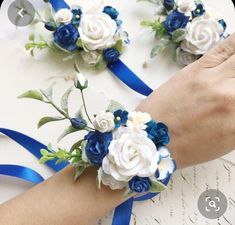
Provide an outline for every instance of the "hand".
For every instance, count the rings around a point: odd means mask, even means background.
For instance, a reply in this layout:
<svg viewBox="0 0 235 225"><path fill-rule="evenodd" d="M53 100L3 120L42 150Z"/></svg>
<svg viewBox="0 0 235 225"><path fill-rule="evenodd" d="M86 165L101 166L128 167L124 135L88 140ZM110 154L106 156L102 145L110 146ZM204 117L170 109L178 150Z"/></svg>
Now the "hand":
<svg viewBox="0 0 235 225"><path fill-rule="evenodd" d="M164 122L169 126L171 138L170 148L173 152L173 156L176 160L179 168L190 166L217 158L235 149L235 124L234 120L235 116L235 33L206 54L199 60L180 71L170 80L159 88L141 104L136 109L150 113L155 120Z"/></svg>

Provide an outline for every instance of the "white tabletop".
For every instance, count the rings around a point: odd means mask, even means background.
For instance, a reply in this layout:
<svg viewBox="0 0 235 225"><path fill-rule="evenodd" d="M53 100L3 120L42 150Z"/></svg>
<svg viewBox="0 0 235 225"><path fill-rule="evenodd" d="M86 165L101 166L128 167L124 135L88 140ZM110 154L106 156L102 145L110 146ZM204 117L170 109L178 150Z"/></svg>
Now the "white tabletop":
<svg viewBox="0 0 235 225"><path fill-rule="evenodd" d="M7 17L7 8L12 1L5 0L0 13L0 52L0 100L1 104L0 117L0 127L7 127L21 131L32 136L46 144L50 142L56 146L56 140L63 128L64 124L48 125L37 131L36 124L39 118L46 115L56 115L54 110L43 104L30 100L18 100L16 96L29 89L37 89L48 85L52 82L51 77L62 77L73 73L72 62L61 63L60 58L50 53L42 53L35 59L26 54L23 47L32 28L37 34L40 30L45 31L39 26L20 28L16 29L9 21ZM218 221L208 220L201 216L197 208L197 200L200 194L207 188L219 188L229 199L229 207L224 218L220 218L220 225L228 224L225 219L235 225L235 204L231 199L235 200L235 154L234 152L221 159L202 165L176 172L168 190L161 194L161 198L157 197L152 201L135 204L133 212L132 224L141 225L147 224L152 225L156 224L169 225L175 224L179 225L194 224L200 224L216 225ZM107 4L118 8L124 23L124 28L130 33L131 44L122 56L122 60L153 88L156 88L170 78L174 73L180 69L169 57L160 56L150 60L149 53L154 42L153 34L147 29L141 29L139 25L141 20L151 18L154 13L153 5L146 3L138 3L134 0L126 1L106 0ZM91 110L101 109L108 102L108 97L123 103L129 109L133 109L144 98L121 84L108 70L98 74L84 69L84 73L89 78L90 88L87 94L88 104ZM39 165L37 160L23 149L5 137L0 135L0 164L9 163L27 166L38 171L46 178L52 174L45 166ZM3 202L27 190L31 185L13 178L0 176L0 202ZM235 19L234 8L230 0L204 0L212 9L220 13L228 23L228 29L231 34L234 30L234 23ZM61 79L56 79L57 83L55 93L56 99L73 83L65 82ZM74 93L70 104L73 112L80 103ZM76 136L71 136L60 143L61 146L67 146ZM30 0L34 5L41 9L45 6L42 1ZM101 221L102 225L110 225L111 214ZM92 0L80 0L79 4L99 2ZM147 61L147 69L142 66Z"/></svg>

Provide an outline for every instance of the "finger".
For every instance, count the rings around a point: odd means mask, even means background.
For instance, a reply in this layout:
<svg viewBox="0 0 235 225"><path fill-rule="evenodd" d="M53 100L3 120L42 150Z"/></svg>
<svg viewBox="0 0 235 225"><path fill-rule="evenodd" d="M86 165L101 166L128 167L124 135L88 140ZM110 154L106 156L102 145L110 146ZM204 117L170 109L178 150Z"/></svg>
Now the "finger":
<svg viewBox="0 0 235 225"><path fill-rule="evenodd" d="M215 69L218 69L219 70L219 74L224 77L228 77L233 78L235 77L235 54L233 55L228 59L221 64Z"/></svg>
<svg viewBox="0 0 235 225"><path fill-rule="evenodd" d="M198 62L202 67L207 68L212 68L218 66L227 60L232 56L235 54L235 33L234 33L231 35L226 39L218 44L204 55L204 56L199 59Z"/></svg>

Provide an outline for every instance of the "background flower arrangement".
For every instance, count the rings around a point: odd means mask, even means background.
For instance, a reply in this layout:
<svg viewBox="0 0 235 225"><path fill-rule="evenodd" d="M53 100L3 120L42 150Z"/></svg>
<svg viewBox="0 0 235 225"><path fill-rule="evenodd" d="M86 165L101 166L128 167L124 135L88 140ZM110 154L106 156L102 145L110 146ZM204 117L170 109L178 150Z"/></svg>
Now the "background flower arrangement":
<svg viewBox="0 0 235 225"><path fill-rule="evenodd" d="M79 6L74 6L70 8L63 8L56 12L52 8L49 2L45 14L45 20L40 15L40 20L44 25L45 28L52 33L49 42L41 35L39 36L39 40L36 40L35 35L31 34L29 37L29 42L25 46L26 50L30 51L31 55L34 55L34 50L37 49L41 50L47 48L57 52L62 52L66 54L67 58L71 58L78 59L78 55L82 55L81 56L86 65L98 70L103 69L110 63L114 63L118 60L126 45L129 44L128 33L122 30L122 22L119 18L119 12L111 6L98 5L86 10Z"/></svg>
<svg viewBox="0 0 235 225"><path fill-rule="evenodd" d="M102 184L108 186L112 189L126 189L125 198L138 193L159 192L167 188L164 184L165 180L169 179L171 175L176 169L175 161L171 157L170 152L166 146L170 140L168 129L166 125L162 123L155 122L149 114L135 111L129 112L124 109L122 105L112 100L106 110L91 117L87 110L86 103L83 92L88 86L88 82L82 74L78 73L77 78L74 83L75 89L80 91L83 103L78 112L74 117L69 116L68 103L69 97L74 87L69 88L63 95L61 99L61 106L59 107L53 100L53 85L46 90L31 90L24 93L18 98L32 98L53 106L60 115L53 117L43 117L38 124L38 128L50 122L68 120L70 124L61 135L58 140L59 141L66 136L72 133L80 131L87 132L84 138L80 139L73 145L69 151L61 148L56 151L52 150L51 145L46 149L41 150L42 157L40 162L44 163L50 160L57 159L57 164L65 161L69 161L76 167L75 181L88 167L92 166L97 168L97 185L100 189Z"/></svg>
<svg viewBox="0 0 235 225"><path fill-rule="evenodd" d="M201 0L138 0L141 1L147 1L153 3L157 9L156 17L157 16L156 20L152 21L145 20L140 24L145 27L150 27L155 33L156 40L157 44L152 48L151 57L153 58L167 49L173 47L174 51L174 60L181 65L185 66L193 62L199 58L219 42L228 36L226 32L226 23L221 17L209 11L205 6Z"/></svg>

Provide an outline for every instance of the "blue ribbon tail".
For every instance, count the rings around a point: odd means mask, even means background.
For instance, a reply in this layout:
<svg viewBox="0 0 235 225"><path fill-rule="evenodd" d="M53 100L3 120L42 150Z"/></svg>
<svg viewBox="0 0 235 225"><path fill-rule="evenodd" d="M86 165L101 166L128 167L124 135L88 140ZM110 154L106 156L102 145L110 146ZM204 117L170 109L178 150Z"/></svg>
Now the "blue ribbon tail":
<svg viewBox="0 0 235 225"><path fill-rule="evenodd" d="M137 93L141 94L145 96L148 96L154 91L147 85L133 72L119 59L118 61L112 64L109 64L108 67L117 78L118 78L130 88L137 92Z"/></svg>
<svg viewBox="0 0 235 225"><path fill-rule="evenodd" d="M128 200L117 207L116 206L115 211L114 213L112 225L129 225L130 223L131 216L132 212L133 204L134 199L132 198L128 199Z"/></svg>
<svg viewBox="0 0 235 225"><path fill-rule="evenodd" d="M44 181L44 178L39 174L35 171L29 168L21 166L15 165L0 165L0 175L3 175L15 177L32 183L36 184L40 183Z"/></svg>
<svg viewBox="0 0 235 225"><path fill-rule="evenodd" d="M57 11L64 8L70 9L70 6L63 0L49 0L49 2L52 6L55 11Z"/></svg>
<svg viewBox="0 0 235 225"><path fill-rule="evenodd" d="M13 130L2 128L0 128L0 132L5 135L7 136L16 142L27 150L32 154L39 159L42 157L40 150L43 149L47 149L47 146L32 138L19 132ZM66 167L66 166L70 164L68 162L64 162L59 164L56 164L56 160L52 160L54 161L48 161L46 164L47 166L57 172L61 170Z"/></svg>

